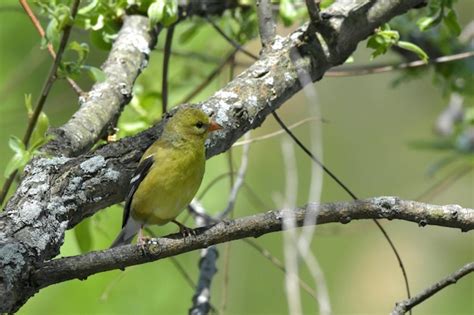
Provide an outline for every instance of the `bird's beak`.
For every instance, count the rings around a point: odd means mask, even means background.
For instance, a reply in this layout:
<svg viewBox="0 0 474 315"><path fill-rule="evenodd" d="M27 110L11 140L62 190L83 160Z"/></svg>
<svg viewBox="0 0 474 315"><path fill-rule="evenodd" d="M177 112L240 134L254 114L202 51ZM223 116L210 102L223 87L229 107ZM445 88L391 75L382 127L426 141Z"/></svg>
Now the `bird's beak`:
<svg viewBox="0 0 474 315"><path fill-rule="evenodd" d="M218 124L214 121L211 121L209 125L208 130L210 132L218 130L223 128L222 126Z"/></svg>

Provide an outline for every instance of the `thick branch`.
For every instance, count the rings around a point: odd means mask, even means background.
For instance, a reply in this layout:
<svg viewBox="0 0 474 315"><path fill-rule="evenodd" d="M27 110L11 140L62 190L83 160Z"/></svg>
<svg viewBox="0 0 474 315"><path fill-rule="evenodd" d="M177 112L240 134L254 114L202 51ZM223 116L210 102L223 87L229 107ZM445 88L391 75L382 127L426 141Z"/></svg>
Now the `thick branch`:
<svg viewBox="0 0 474 315"><path fill-rule="evenodd" d="M59 154L68 156L77 155L89 149L99 139L107 134L114 126L124 105L130 101L134 82L146 64L151 50L156 44L157 32L149 32L148 25L148 19L142 16L126 16L122 27L107 59L101 67L106 76L106 80L95 84L89 92L83 94L79 99L80 108L66 124L54 130L55 139L47 144L43 149L50 153Z"/></svg>
<svg viewBox="0 0 474 315"><path fill-rule="evenodd" d="M266 234L282 230L282 222L285 215L294 216L297 226L302 226L310 211L317 216L316 224L337 223L348 223L354 220L369 219L394 219L415 222L421 226L434 225L456 228L466 231L474 230L474 209L463 208L457 205L449 205L441 206L422 203L414 201L401 200L396 197L378 197L369 199L349 202L338 202L319 205L311 204L292 210L277 210L233 220L226 220L206 228L195 228L196 236L190 236L183 239L178 234L151 240L143 250L139 246L129 245L90 253L82 255L56 259L45 263L34 272L33 281L34 285L40 288L53 284L73 279L84 279L93 274L115 269L122 269L126 267L153 261L176 255L217 244L249 237L259 237Z"/></svg>
<svg viewBox="0 0 474 315"><path fill-rule="evenodd" d="M24 177L15 194L6 206L6 211L0 214L0 312L12 312L22 305L38 288L30 286L30 274L36 265L57 255L66 230L102 208L122 200L128 185L132 170L144 150L159 137L164 121L156 126L138 135L105 146L90 154L74 158L57 157L36 159L26 168ZM224 152L241 136L250 129L260 126L268 114L278 108L301 88L298 78L298 71L308 72L313 81L320 79L329 68L344 62L355 49L358 43L372 33L375 28L423 1L419 0L386 1L382 0L340 0L321 14L323 20L320 26L326 43L306 42L306 26L301 27L285 38L276 37L268 52L258 61L206 101L196 105L207 111L214 111L216 121L225 127L222 131L215 134L208 144L208 157ZM106 127L96 128L113 121L117 114L109 112L89 114L88 107L99 107L89 103L87 97L73 120L78 122L77 129L64 130L64 126L57 132L58 138L48 148L49 152L59 152L70 155L75 155L90 146L93 138L105 132ZM127 23L135 25L133 30L120 32L119 36L128 36L132 44L123 49L133 49L138 56L133 57L134 69L109 66L116 71L129 71L138 74L139 70L146 58L144 54L154 40L145 29L147 22L144 17L128 17L123 27L127 28ZM110 87L114 91L104 90L102 96L88 94L110 110L107 99L118 107L129 95L135 75L124 77L127 83L120 88L120 82ZM296 50L301 57L295 65L292 56ZM125 61L119 58L112 62L119 64ZM83 128L92 129L91 133ZM132 33L142 38L137 39ZM122 78L118 73L116 78Z"/></svg>

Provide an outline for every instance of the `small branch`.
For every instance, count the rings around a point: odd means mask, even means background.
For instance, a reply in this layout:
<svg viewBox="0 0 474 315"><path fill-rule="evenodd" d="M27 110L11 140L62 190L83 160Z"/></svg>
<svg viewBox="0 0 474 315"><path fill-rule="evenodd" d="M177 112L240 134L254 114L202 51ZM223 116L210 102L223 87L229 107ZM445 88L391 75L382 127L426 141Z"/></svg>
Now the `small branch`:
<svg viewBox="0 0 474 315"><path fill-rule="evenodd" d="M247 169L248 163L248 157L250 145L249 143L244 145L242 155L240 168L239 168L236 179L229 196L228 203L226 207L217 217L218 219L222 219L227 217L231 212L234 208L237 196L240 189L244 182L244 177ZM246 140L249 140L250 132L245 135Z"/></svg>
<svg viewBox="0 0 474 315"><path fill-rule="evenodd" d="M274 19L273 14L272 5L270 0L257 0L256 2L258 19L259 21L259 30L262 47L264 51L270 46L275 37L276 33L276 23Z"/></svg>
<svg viewBox="0 0 474 315"><path fill-rule="evenodd" d="M232 146L233 147L241 146L245 144L250 143L250 144L256 142L269 139L271 138L285 133L285 130L281 129L279 129L279 130L253 138L248 139L235 142ZM325 121L317 117L310 117L303 119L287 127L291 130L304 124L313 121L318 121L323 122Z"/></svg>
<svg viewBox="0 0 474 315"><path fill-rule="evenodd" d="M431 60L427 63L421 60L396 64L376 65L369 66L351 67L343 67L326 72L325 76L330 77L342 77L355 76L375 74L411 68L424 67L434 64L438 64L457 61L473 57L474 55L474 50L466 52L450 55L439 57Z"/></svg>
<svg viewBox="0 0 474 315"><path fill-rule="evenodd" d="M25 146L28 147L29 142L37 122L53 84L56 79L56 73L61 61L61 59L66 47L73 24L65 25L59 46L57 55L54 61L40 95L32 115L29 119L27 129L22 140ZM0 194L0 205L2 204L19 170L15 170L10 174L2 187ZM73 21L77 13L80 0L75 0L72 5L71 10L71 14ZM25 0L22 0L21 2L30 17L38 23L34 15Z"/></svg>
<svg viewBox="0 0 474 315"><path fill-rule="evenodd" d="M320 12L319 3L315 3L315 0L305 0L307 8L311 23L316 26L321 22Z"/></svg>
<svg viewBox="0 0 474 315"><path fill-rule="evenodd" d="M206 17L207 20L220 35L230 44L235 48L254 60L258 60L260 58L259 57L250 52L245 49L239 44L232 39L213 21L208 17Z"/></svg>
<svg viewBox="0 0 474 315"><path fill-rule="evenodd" d="M84 279L93 274L115 269L123 269L130 266L157 260L217 244L248 237L258 237L273 232L282 231L282 222L285 210L277 210L232 220L226 220L206 228L195 229L196 235L182 239L179 234L170 235L157 239L152 239L143 249L139 246L129 245L100 251L92 252L82 255L56 259L43 263L33 273L32 284L38 289L57 283L73 279ZM300 208L289 210L291 215L295 217L296 225L301 227L309 210L317 213L317 224L338 223L346 224L354 220L379 218L403 220L417 223L419 226L434 225L457 228L463 231L469 231L474 229L474 209L464 208L457 205L434 205L400 199L396 197L377 197L369 199L347 202L341 202L322 204L309 204Z"/></svg>
<svg viewBox="0 0 474 315"><path fill-rule="evenodd" d="M393 315L401 315L412 309L412 308L426 300L446 287L450 285L454 284L463 277L474 271L474 262L472 262L467 264L460 269L429 287L419 294L409 299L396 303L395 309L390 313Z"/></svg>
<svg viewBox="0 0 474 315"><path fill-rule="evenodd" d="M189 314L196 315L203 315L208 314L211 308L210 300L211 298L211 286L214 276L217 272L216 262L219 255L216 246L212 245L201 250L201 258L198 265L200 270L199 278L194 295L192 299L193 304L189 311ZM195 214L197 214L196 219L196 224L200 227L209 225L211 222L203 206L198 201L193 201L191 206Z"/></svg>
<svg viewBox="0 0 474 315"><path fill-rule="evenodd" d="M174 30L175 26L173 25L168 28L165 42L163 60L163 64L162 87L162 112L163 114L167 112L168 96L168 78L169 62L171 54L171 49Z"/></svg>
<svg viewBox="0 0 474 315"><path fill-rule="evenodd" d="M105 81L94 84L90 91L79 98L80 108L65 125L51 131L56 137L42 148L50 154L68 156L77 155L87 150L101 138L107 134L110 127L114 126L124 105L128 103L132 95L132 88L136 79L146 65L150 51L155 45L160 29L149 30L147 17L135 15L133 16L125 16L124 21L110 52L107 59L101 67L106 76Z"/></svg>
<svg viewBox="0 0 474 315"><path fill-rule="evenodd" d="M32 10L31 9L27 1L28 0L20 0L20 3L24 10L27 14L28 15L39 34L40 34L41 38L45 38L45 32L42 27L39 21ZM77 95L81 95L83 92L79 85L72 79L68 77L66 77L66 79L72 88L76 93ZM48 43L47 46L48 51L51 56L54 60L57 56L51 43ZM75 12L73 16L71 11L72 18L73 17L74 19ZM58 53L59 55L59 50Z"/></svg>
<svg viewBox="0 0 474 315"><path fill-rule="evenodd" d="M238 48L236 48L223 60L222 61L214 71L209 74L207 78L182 100L179 104L184 104L189 102L190 101L197 95L207 86L208 86L211 81L217 76L228 63L228 62L232 60L237 52L238 52Z"/></svg>

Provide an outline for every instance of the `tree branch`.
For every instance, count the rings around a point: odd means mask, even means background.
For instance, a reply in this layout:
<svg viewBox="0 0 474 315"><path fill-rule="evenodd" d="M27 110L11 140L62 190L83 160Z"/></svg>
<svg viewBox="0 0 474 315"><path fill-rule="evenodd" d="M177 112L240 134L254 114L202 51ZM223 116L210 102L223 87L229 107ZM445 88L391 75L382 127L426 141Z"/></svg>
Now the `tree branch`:
<svg viewBox="0 0 474 315"><path fill-rule="evenodd" d="M115 269L123 269L129 266L140 264L157 260L217 244L249 237L258 237L272 232L281 231L284 214L293 216L297 226L302 226L309 212L314 212L313 215L317 215L317 224L338 223L346 224L354 220L369 219L394 219L414 222L421 226L435 225L460 229L465 232L474 229L474 209L464 208L457 205L447 205L441 206L400 199L396 197L377 197L369 199L349 202L340 202L317 205L311 204L292 210L277 210L232 220L225 220L211 226L195 229L196 235L184 238L179 233L154 239L147 243L143 250L137 245L128 245L100 251L92 252L82 255L56 259L45 263L33 272L32 284L38 289L57 283L73 279L85 279L89 276L97 273Z"/></svg>
<svg viewBox="0 0 474 315"><path fill-rule="evenodd" d="M69 156L79 154L89 149L99 139L106 135L109 128L113 127L122 109L131 99L133 85L136 79L146 65L151 50L155 45L159 29L154 30L150 32L148 28L148 18L141 16L126 16L122 27L107 59L101 67L106 76L106 80L95 84L89 92L85 93L79 98L80 108L66 124L52 131L55 138L44 147L45 152Z"/></svg>
<svg viewBox="0 0 474 315"><path fill-rule="evenodd" d="M447 277L441 280L429 287L419 294L409 299L396 303L395 309L390 313L393 315L400 315L404 314L409 311L414 307L432 296L451 284L455 284L458 280L472 272L474 272L474 262L472 262L467 264Z"/></svg>
<svg viewBox="0 0 474 315"><path fill-rule="evenodd" d="M30 276L36 266L58 254L66 230L102 208L121 201L125 194L132 172L145 149L160 136L165 120L140 134L104 146L92 153L74 158L60 157L34 159L25 169L24 177L17 190L6 206L6 211L0 214L0 312L14 312L39 288L31 285ZM329 68L341 64L352 54L358 43L372 33L375 28L423 1L419 0L386 1L382 0L339 0L326 10L321 12L321 26L325 44L315 41L305 42L306 24L285 38L277 36L266 54L222 89L207 100L195 105L206 111L215 113L214 119L225 128L215 133L208 143L207 157L211 157L228 149L242 135L249 130L260 126L268 115L302 88L297 76L299 71L309 73L313 81L319 80ZM82 101L82 107L67 124L56 131L57 138L46 147L47 152L74 156L90 147L111 122L117 117L123 102L130 96L131 85L145 62L145 54L156 39L146 31L147 18L139 16L127 17L117 40L128 36L127 45L116 43L104 68L110 67L111 73L107 77L121 78L115 71L133 73L122 78L127 83L121 86L119 80L114 80L108 89L95 87ZM111 59L122 48L135 50L134 56L125 53L122 58ZM295 65L291 57L296 50L302 56ZM101 84L111 83L110 78ZM125 69L116 64L125 64Z"/></svg>

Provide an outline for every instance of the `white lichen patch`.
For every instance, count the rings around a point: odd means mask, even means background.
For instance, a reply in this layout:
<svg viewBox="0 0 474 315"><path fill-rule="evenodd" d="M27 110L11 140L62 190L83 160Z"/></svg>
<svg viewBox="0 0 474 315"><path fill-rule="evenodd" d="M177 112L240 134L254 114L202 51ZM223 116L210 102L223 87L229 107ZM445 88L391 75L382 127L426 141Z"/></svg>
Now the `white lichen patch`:
<svg viewBox="0 0 474 315"><path fill-rule="evenodd" d="M276 36L274 42L272 44L272 49L275 50L279 50L283 48L284 47L283 42L284 41L283 37L279 36Z"/></svg>
<svg viewBox="0 0 474 315"><path fill-rule="evenodd" d="M234 92L221 90L215 93L215 97L224 98L229 100L233 99L237 99L238 97L239 96L235 93Z"/></svg>
<svg viewBox="0 0 474 315"><path fill-rule="evenodd" d="M254 95L252 95L248 97L247 103L248 103L250 107L256 107L258 104L258 100L256 96Z"/></svg>
<svg viewBox="0 0 474 315"><path fill-rule="evenodd" d="M264 84L268 85L273 86L274 82L274 78L270 76L266 78L265 77Z"/></svg>
<svg viewBox="0 0 474 315"><path fill-rule="evenodd" d="M17 216L13 216L12 218L14 222L18 224L22 222L26 224L32 224L39 216L41 212L42 208L40 202L39 202L35 200L30 200L32 201L26 201L23 205L21 209L17 212Z"/></svg>
<svg viewBox="0 0 474 315"><path fill-rule="evenodd" d="M103 176L107 179L114 182L117 182L119 178L120 174L121 173L117 171L110 168L108 168Z"/></svg>
<svg viewBox="0 0 474 315"><path fill-rule="evenodd" d="M80 164L80 168L86 173L94 173L98 171L100 169L105 166L105 159L103 156L99 155L88 159Z"/></svg>

